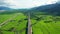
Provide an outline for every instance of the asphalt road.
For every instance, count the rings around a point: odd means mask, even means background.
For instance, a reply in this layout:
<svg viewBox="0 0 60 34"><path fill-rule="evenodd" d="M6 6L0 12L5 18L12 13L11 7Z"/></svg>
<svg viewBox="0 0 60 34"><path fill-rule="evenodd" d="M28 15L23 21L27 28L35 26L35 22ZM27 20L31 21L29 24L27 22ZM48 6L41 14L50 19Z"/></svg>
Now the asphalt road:
<svg viewBox="0 0 60 34"><path fill-rule="evenodd" d="M30 13L28 13L28 34L32 34L32 29L30 17Z"/></svg>

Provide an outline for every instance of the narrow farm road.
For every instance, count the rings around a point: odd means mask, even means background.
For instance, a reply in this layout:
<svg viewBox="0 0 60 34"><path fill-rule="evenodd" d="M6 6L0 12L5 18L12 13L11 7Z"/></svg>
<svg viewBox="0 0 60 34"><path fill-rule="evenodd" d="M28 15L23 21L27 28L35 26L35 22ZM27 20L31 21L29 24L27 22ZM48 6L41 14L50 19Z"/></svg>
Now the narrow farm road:
<svg viewBox="0 0 60 34"><path fill-rule="evenodd" d="M5 24L6 24L11 20L17 16L18 16L18 14L16 15L16 14L12 16L12 17L0 24L0 27L4 25Z"/></svg>

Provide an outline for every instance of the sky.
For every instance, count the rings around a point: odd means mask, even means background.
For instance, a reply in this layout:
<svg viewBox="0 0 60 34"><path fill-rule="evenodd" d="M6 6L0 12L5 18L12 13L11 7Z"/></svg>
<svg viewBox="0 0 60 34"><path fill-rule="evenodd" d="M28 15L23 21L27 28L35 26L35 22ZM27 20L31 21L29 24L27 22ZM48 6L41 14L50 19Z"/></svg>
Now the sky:
<svg viewBox="0 0 60 34"><path fill-rule="evenodd" d="M40 6L50 4L56 3L58 0L0 0L0 6L4 6L16 9L25 8L30 8Z"/></svg>

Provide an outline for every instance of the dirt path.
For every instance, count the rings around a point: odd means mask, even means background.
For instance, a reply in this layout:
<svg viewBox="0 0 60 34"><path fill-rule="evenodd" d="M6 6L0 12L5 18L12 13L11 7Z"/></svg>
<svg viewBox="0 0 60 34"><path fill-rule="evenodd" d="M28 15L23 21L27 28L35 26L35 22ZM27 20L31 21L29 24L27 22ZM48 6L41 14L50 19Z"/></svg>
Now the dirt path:
<svg viewBox="0 0 60 34"><path fill-rule="evenodd" d="M11 20L17 16L19 15L17 14L18 15L13 15L13 17L12 17L0 24L0 27L4 25L5 24L6 24Z"/></svg>
<svg viewBox="0 0 60 34"><path fill-rule="evenodd" d="M28 34L32 34L32 28L30 18L30 13L28 13Z"/></svg>

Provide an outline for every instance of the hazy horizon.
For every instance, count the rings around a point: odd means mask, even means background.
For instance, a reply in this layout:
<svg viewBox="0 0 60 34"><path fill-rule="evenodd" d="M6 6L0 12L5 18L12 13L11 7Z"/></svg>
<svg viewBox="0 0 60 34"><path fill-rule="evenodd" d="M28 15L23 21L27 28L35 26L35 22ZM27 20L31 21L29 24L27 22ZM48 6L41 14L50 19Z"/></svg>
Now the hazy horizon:
<svg viewBox="0 0 60 34"><path fill-rule="evenodd" d="M26 8L30 8L40 6L50 4L56 3L58 0L44 0L46 1L42 0L0 0L0 6L5 6L11 8L17 9Z"/></svg>

